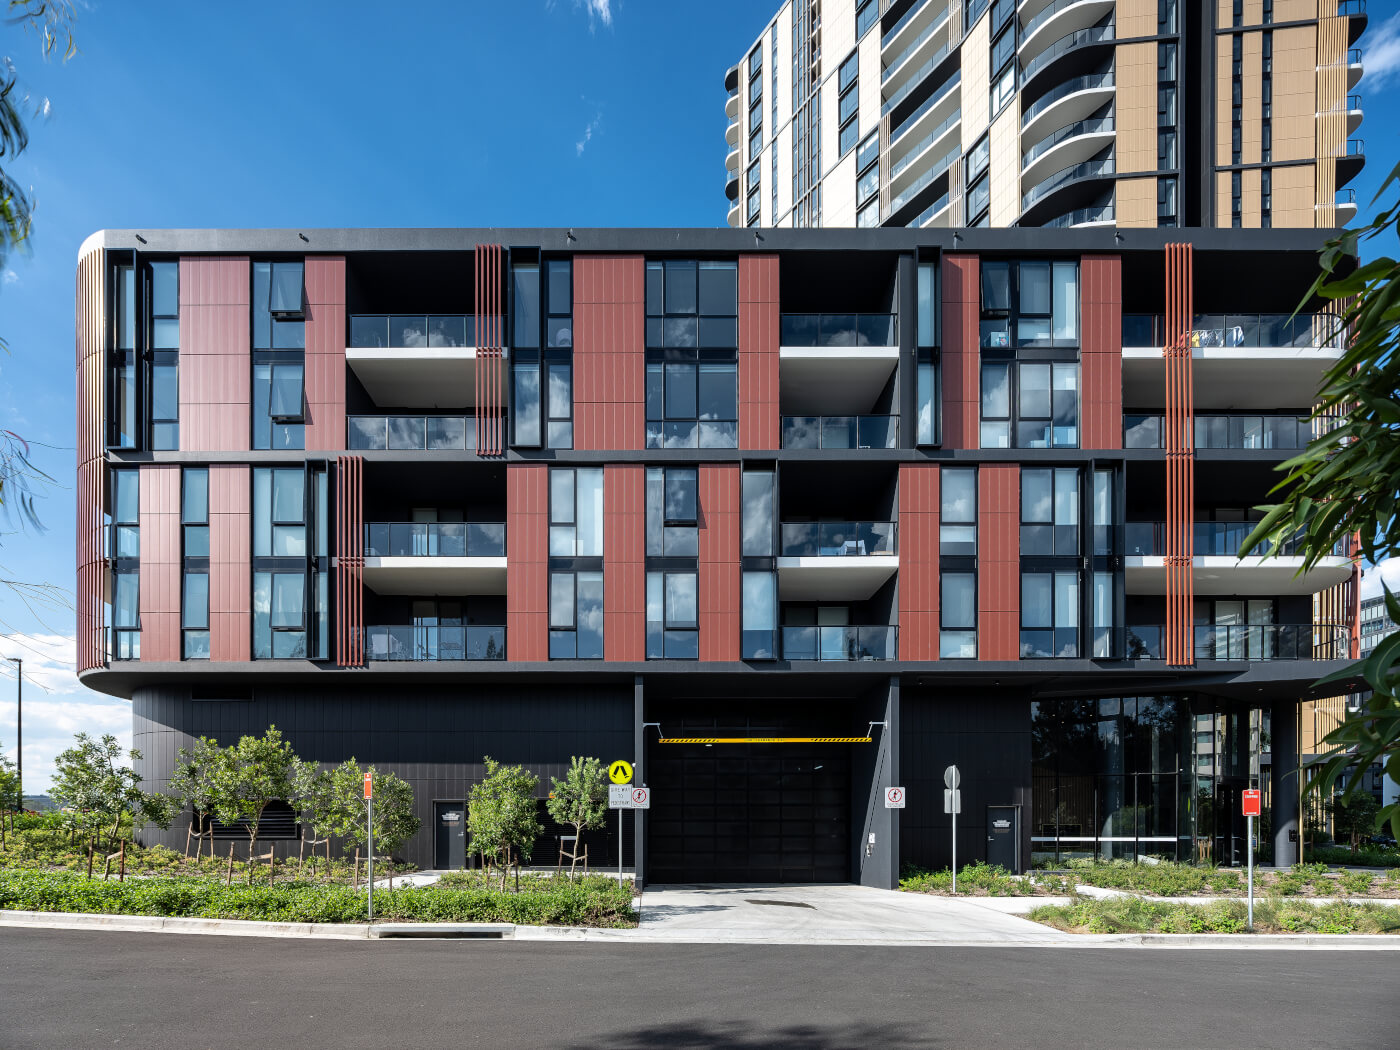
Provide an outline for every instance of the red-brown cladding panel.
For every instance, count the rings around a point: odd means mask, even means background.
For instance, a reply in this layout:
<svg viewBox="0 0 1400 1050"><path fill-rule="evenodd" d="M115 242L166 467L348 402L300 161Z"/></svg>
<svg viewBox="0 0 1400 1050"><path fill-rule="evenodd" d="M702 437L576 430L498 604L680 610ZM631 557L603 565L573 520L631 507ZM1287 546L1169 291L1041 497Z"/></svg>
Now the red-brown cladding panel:
<svg viewBox="0 0 1400 1050"><path fill-rule="evenodd" d="M189 256L180 258L180 366L179 370L181 449L185 451L240 451L249 449L251 368L250 357L250 263L246 257Z"/></svg>
<svg viewBox="0 0 1400 1050"><path fill-rule="evenodd" d="M645 516L645 467L631 464L605 466L604 579L604 643L606 660L645 660L646 619Z"/></svg>
<svg viewBox="0 0 1400 1050"><path fill-rule="evenodd" d="M699 654L702 661L730 661L739 660L742 618L740 556L741 518L740 469L738 464L700 465L698 481L699 511L698 586Z"/></svg>
<svg viewBox="0 0 1400 1050"><path fill-rule="evenodd" d="M574 448L581 450L639 450L645 447L645 261L641 255L575 255L574 260L574 319L573 342L574 391Z"/></svg>
<svg viewBox="0 0 1400 1050"><path fill-rule="evenodd" d="M1080 269L1081 308L1081 348L1083 404L1083 449L1118 449L1122 447L1121 258L1115 255L1087 255L1082 257Z"/></svg>
<svg viewBox="0 0 1400 1050"><path fill-rule="evenodd" d="M779 287L780 265L776 254L740 254L738 266L739 347L738 352L739 412L739 445L740 449L771 450L779 448L780 430L779 383L780 358Z"/></svg>
<svg viewBox="0 0 1400 1050"><path fill-rule="evenodd" d="M211 661L247 661L251 655L250 469L246 464L209 466L210 599Z"/></svg>
<svg viewBox="0 0 1400 1050"><path fill-rule="evenodd" d="M103 430L103 409L105 330L105 256L101 248L84 253L78 264L76 295L77 434L76 541L77 566L76 609L76 662L78 672L102 666L106 663L104 612L104 528L105 440Z"/></svg>
<svg viewBox="0 0 1400 1050"><path fill-rule="evenodd" d="M305 430L305 449L310 450L334 450L343 448L346 442L345 429L346 265L344 256L308 256L305 261L305 284L307 299L307 312L305 328L305 386L308 415Z"/></svg>
<svg viewBox="0 0 1400 1050"><path fill-rule="evenodd" d="M902 464L899 473L899 636L899 658L903 660L932 660L938 658L940 597L939 584L939 561L940 473L937 464Z"/></svg>
<svg viewBox="0 0 1400 1050"><path fill-rule="evenodd" d="M1019 658L1020 610L1019 491L1019 467L1015 465L983 465L978 472L978 654L979 660L1015 660Z"/></svg>
<svg viewBox="0 0 1400 1050"><path fill-rule="evenodd" d="M182 570L180 532L181 471L178 466L148 465L139 468L139 515L140 537L139 602L141 633L141 659L150 662L180 660L182 647L180 627Z"/></svg>
<svg viewBox="0 0 1400 1050"><path fill-rule="evenodd" d="M514 661L542 661L548 659L548 467L541 465L510 464L507 469L507 656Z"/></svg>
<svg viewBox="0 0 1400 1050"><path fill-rule="evenodd" d="M943 447L973 449L979 447L979 365L980 361L979 338L980 286L979 256L973 255L951 254L943 256L943 343L942 348L944 403Z"/></svg>

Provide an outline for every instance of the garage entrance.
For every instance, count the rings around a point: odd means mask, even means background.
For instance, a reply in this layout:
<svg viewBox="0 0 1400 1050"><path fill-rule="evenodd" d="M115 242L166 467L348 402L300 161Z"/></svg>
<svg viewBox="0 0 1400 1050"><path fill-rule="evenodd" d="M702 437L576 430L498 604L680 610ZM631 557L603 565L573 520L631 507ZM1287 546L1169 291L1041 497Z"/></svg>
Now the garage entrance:
<svg viewBox="0 0 1400 1050"><path fill-rule="evenodd" d="M795 743L789 744L669 744L649 742L647 780L653 790L648 839L648 881L656 883L710 883L846 882L851 880L851 747L868 745ZM737 737L814 735L815 718L798 716L759 719L741 715L684 722L686 737ZM672 721L672 736L680 727Z"/></svg>

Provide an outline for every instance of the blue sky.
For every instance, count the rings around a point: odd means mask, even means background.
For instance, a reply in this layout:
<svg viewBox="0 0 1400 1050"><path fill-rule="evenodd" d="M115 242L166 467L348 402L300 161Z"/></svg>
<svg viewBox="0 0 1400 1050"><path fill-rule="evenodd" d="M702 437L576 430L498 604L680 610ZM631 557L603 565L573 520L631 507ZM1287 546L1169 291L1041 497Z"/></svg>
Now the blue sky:
<svg viewBox="0 0 1400 1050"><path fill-rule="evenodd" d="M724 73L763 28L777 0L712 0L700 6L658 0L521 0L508 4L426 2L403 7L338 0L285 0L273 19L248 4L82 2L75 34L80 53L68 62L42 61L36 39L0 26L0 52L14 60L24 91L49 102L49 116L34 123L30 148L11 169L39 202L30 252L11 256L0 276L0 332L12 349L0 362L0 425L36 442L36 462L57 480L40 505L48 532L18 535L0 522L0 574L73 586L73 284L77 247L88 234L103 227L534 226L723 226ZM130 736L129 706L79 687L71 672L72 614L36 618L7 591L0 591L0 655L26 658L25 760L29 790L45 787L54 755L80 729ZM1395 0L1371 0L1363 92L1369 165L1355 185L1364 216L1379 181L1400 158L1400 15ZM13 678L0 681L0 744L14 754Z"/></svg>

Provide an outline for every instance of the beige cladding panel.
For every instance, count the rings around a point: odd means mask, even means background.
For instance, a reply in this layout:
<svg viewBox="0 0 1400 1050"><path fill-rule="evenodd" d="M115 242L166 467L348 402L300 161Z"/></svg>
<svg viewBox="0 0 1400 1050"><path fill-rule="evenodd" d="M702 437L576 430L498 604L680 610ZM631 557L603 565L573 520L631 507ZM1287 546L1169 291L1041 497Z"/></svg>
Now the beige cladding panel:
<svg viewBox="0 0 1400 1050"><path fill-rule="evenodd" d="M1243 0L1242 9L1242 25L1247 26L1261 25L1264 21L1263 14L1263 0Z"/></svg>
<svg viewBox="0 0 1400 1050"><path fill-rule="evenodd" d="M1153 42L1117 46L1116 51L1116 159L1118 171L1130 173L1157 170L1157 45Z"/></svg>
<svg viewBox="0 0 1400 1050"><path fill-rule="evenodd" d="M1242 202L1241 216L1243 228L1256 229L1261 226L1261 173L1258 168L1245 170L1242 174L1241 198Z"/></svg>
<svg viewBox="0 0 1400 1050"><path fill-rule="evenodd" d="M992 227L1008 227L1019 217L1021 209L1019 127L1019 108L1014 102L1005 106L992 124L990 135L990 167L991 173L989 219Z"/></svg>
<svg viewBox="0 0 1400 1050"><path fill-rule="evenodd" d="M1313 165L1294 165L1273 168L1271 178L1272 212L1272 222L1275 227L1312 227L1314 223L1314 205L1315 201L1314 180L1315 169ZM1226 190L1228 210L1228 177Z"/></svg>
<svg viewBox="0 0 1400 1050"><path fill-rule="evenodd" d="M1155 228L1157 224L1156 204L1157 180L1151 176L1144 178L1119 179L1116 188L1116 221L1118 226L1126 228Z"/></svg>
<svg viewBox="0 0 1400 1050"><path fill-rule="evenodd" d="M1116 7L1116 35L1120 38L1129 38L1157 35L1158 0L1118 0Z"/></svg>
<svg viewBox="0 0 1400 1050"><path fill-rule="evenodd" d="M1242 111L1241 115L1242 163L1256 164L1261 162L1262 133L1262 32L1242 33Z"/></svg>
<svg viewBox="0 0 1400 1050"><path fill-rule="evenodd" d="M855 0L822 0L819 6L821 22L820 29L823 59L822 66L822 76L835 74L839 65L856 46L855 31Z"/></svg>
<svg viewBox="0 0 1400 1050"><path fill-rule="evenodd" d="M1314 0L1275 0L1273 16L1274 23L1281 23L1310 20L1318 18L1321 5L1331 2L1335 4L1335 0Z"/></svg>
<svg viewBox="0 0 1400 1050"><path fill-rule="evenodd" d="M989 121L990 91L989 17L981 17L963 42L961 50L961 104L962 108L961 129L963 152L967 152L986 130Z"/></svg>
<svg viewBox="0 0 1400 1050"><path fill-rule="evenodd" d="M1233 4L1232 0L1216 0L1216 26L1219 28L1227 28L1232 25L1233 17Z"/></svg>
<svg viewBox="0 0 1400 1050"><path fill-rule="evenodd" d="M1317 34L1315 25L1277 29L1273 35L1273 79L1272 130L1273 158L1276 162L1313 159L1315 154Z"/></svg>
<svg viewBox="0 0 1400 1050"><path fill-rule="evenodd" d="M1232 213L1231 174L1227 172L1216 172L1216 226L1229 229L1232 225Z"/></svg>
<svg viewBox="0 0 1400 1050"><path fill-rule="evenodd" d="M1228 163L1231 153L1232 58L1232 38L1228 34L1216 37L1216 151L1217 163Z"/></svg>

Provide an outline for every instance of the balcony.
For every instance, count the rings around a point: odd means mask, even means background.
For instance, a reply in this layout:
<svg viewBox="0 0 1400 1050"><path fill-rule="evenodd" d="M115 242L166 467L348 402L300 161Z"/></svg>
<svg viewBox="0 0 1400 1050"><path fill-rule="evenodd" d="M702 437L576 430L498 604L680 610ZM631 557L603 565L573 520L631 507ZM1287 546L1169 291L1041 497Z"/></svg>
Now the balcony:
<svg viewBox="0 0 1400 1050"><path fill-rule="evenodd" d="M1333 203L1335 226L1344 226L1350 223L1355 217L1357 213L1357 204L1355 190L1351 188L1346 188L1335 191ZM1320 204L1315 208L1320 209L1329 206Z"/></svg>
<svg viewBox="0 0 1400 1050"><path fill-rule="evenodd" d="M1053 129L1089 117L1095 110L1115 97L1115 80L1113 71L1080 76L1064 82L1036 99L1024 110L1022 118L1022 141L1035 141L1050 133Z"/></svg>
<svg viewBox="0 0 1400 1050"><path fill-rule="evenodd" d="M1106 25L1077 30L1065 35L1025 63L1019 77L1019 85L1024 89L1036 75L1058 57L1070 51L1100 45L1112 45L1115 39L1115 27L1112 22Z"/></svg>
<svg viewBox="0 0 1400 1050"><path fill-rule="evenodd" d="M1090 180L1110 178L1116 173L1115 158L1111 155L1070 165L1053 172L1031 187L1023 196L1022 208L1024 216L1035 204L1061 188Z"/></svg>
<svg viewBox="0 0 1400 1050"><path fill-rule="evenodd" d="M858 416L782 416L782 448L792 450L841 449L893 449L898 447L898 417L891 415L862 415Z"/></svg>
<svg viewBox="0 0 1400 1050"><path fill-rule="evenodd" d="M1194 522L1193 530L1192 585L1197 596L1271 595L1276 596L1312 594L1347 581L1353 566L1346 550L1341 547L1309 570L1302 573L1303 559L1295 554L1296 544L1285 544L1277 557L1252 556L1241 560L1236 556L1240 546L1257 522ZM1166 524L1162 522L1129 522L1126 526L1125 589L1128 594L1164 594L1166 589L1165 560Z"/></svg>
<svg viewBox="0 0 1400 1050"><path fill-rule="evenodd" d="M902 189L890 202L889 215L894 216L907 205L911 204L919 194L929 187L955 164L961 155L961 147L955 144L944 155L933 161L918 175L909 180Z"/></svg>
<svg viewBox="0 0 1400 1050"><path fill-rule="evenodd" d="M357 415L347 417L347 449L365 451L476 451L476 416L449 415Z"/></svg>
<svg viewBox="0 0 1400 1050"><path fill-rule="evenodd" d="M882 59L881 87L888 97L904 97L912 87L931 72L934 66L949 50L947 29L949 22L949 8L943 7L898 53Z"/></svg>
<svg viewBox="0 0 1400 1050"><path fill-rule="evenodd" d="M376 403L389 406L459 407L476 403L477 318L473 315L368 314L348 316L347 364Z"/></svg>
<svg viewBox="0 0 1400 1050"><path fill-rule="evenodd" d="M1115 222L1115 209L1112 203L1077 209L1050 219L1040 224L1040 228L1077 228L1099 226L1112 226Z"/></svg>
<svg viewBox="0 0 1400 1050"><path fill-rule="evenodd" d="M780 527L780 555L777 561L780 599L786 601L862 601L868 599L897 572L896 523L887 522L819 522L783 523Z"/></svg>
<svg viewBox="0 0 1400 1050"><path fill-rule="evenodd" d="M1270 411L1282 405L1305 405L1313 403L1324 371L1342 354L1344 335L1332 314L1256 314L1197 314L1188 338L1192 351L1196 404L1198 410L1220 409ZM1124 314L1122 332L1123 360L1123 396L1125 404L1152 405L1165 403L1162 343L1167 339L1161 314Z"/></svg>
<svg viewBox="0 0 1400 1050"><path fill-rule="evenodd" d="M371 662L427 661L440 662L506 660L505 626L408 626L371 626L366 628L366 657Z"/></svg>
<svg viewBox="0 0 1400 1050"><path fill-rule="evenodd" d="M791 661L830 661L839 662L896 660L897 656L897 627L888 625L860 626L782 626L782 658Z"/></svg>
<svg viewBox="0 0 1400 1050"><path fill-rule="evenodd" d="M1030 16L1022 28L1018 50L1024 64L1068 34L1091 27L1116 8L1113 0L1054 0ZM1026 11L1031 9L1027 4L1022 10Z"/></svg>
<svg viewBox="0 0 1400 1050"><path fill-rule="evenodd" d="M950 195L946 192L906 224L910 228L922 228L931 226L948 227L952 216L950 208Z"/></svg>
<svg viewBox="0 0 1400 1050"><path fill-rule="evenodd" d="M505 529L504 523L370 523L365 526L364 583L379 595L456 595L505 593L506 577Z"/></svg>
<svg viewBox="0 0 1400 1050"><path fill-rule="evenodd" d="M737 146L731 146L725 157L725 166L728 171L738 171L740 164L740 152Z"/></svg>
<svg viewBox="0 0 1400 1050"><path fill-rule="evenodd" d="M1114 120L1111 115L1077 121L1061 128L1032 145L1023 155L1022 185L1031 185L1048 175L1087 162L1104 147L1113 143L1115 136Z"/></svg>
<svg viewBox="0 0 1400 1050"><path fill-rule="evenodd" d="M1198 625L1194 627L1194 660L1198 662L1220 661L1331 660L1348 658L1348 631L1344 626L1327 624L1282 625L1278 624L1251 625ZM1137 660L1163 660L1166 630L1164 625L1128 625L1127 630L1127 658Z"/></svg>
<svg viewBox="0 0 1400 1050"><path fill-rule="evenodd" d="M1346 59L1348 78L1348 90L1355 87L1360 80L1364 72L1363 56L1361 48L1349 48Z"/></svg>
<svg viewBox="0 0 1400 1050"><path fill-rule="evenodd" d="M896 315L884 313L832 313L828 314L783 314L780 323L780 377L782 402L792 410L803 410L815 414L856 414L869 411L886 386L897 365L899 353Z"/></svg>
<svg viewBox="0 0 1400 1050"><path fill-rule="evenodd" d="M1312 422L1292 415L1212 414L1195 416L1195 449L1200 450L1212 449L1297 451L1307 447L1312 435ZM1164 449L1164 415L1126 414L1124 418L1124 449Z"/></svg>

